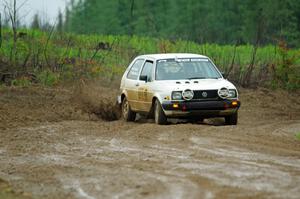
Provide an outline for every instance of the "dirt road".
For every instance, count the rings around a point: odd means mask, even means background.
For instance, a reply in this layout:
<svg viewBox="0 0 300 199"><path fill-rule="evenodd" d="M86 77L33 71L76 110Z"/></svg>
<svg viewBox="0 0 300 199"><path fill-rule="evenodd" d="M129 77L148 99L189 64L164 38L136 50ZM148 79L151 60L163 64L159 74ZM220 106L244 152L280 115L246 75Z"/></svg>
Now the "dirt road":
<svg viewBox="0 0 300 199"><path fill-rule="evenodd" d="M31 194L33 198L84 198L88 199L99 198L300 198L300 142L295 135L300 132L300 106L299 93L289 94L283 91L257 90L241 90L242 107L240 111L240 118L238 126L223 126L223 119L204 120L204 123L192 124L185 121L172 121L172 125L158 126L153 121L140 118L134 123L126 123L120 120L112 121L99 120L95 115L102 117L99 110L84 113L83 109L92 110L100 106L93 104L93 94L86 98L67 89L53 89L33 88L31 89L2 89L0 99L0 177L10 183L14 190ZM103 107L113 111L108 105L111 102L107 98ZM82 100L92 98L92 100Z"/></svg>

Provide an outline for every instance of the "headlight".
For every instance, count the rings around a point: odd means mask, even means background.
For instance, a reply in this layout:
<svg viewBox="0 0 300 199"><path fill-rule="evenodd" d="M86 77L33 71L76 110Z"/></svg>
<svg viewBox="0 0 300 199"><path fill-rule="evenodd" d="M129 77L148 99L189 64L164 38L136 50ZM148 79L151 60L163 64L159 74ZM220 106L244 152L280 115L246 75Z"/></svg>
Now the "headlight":
<svg viewBox="0 0 300 199"><path fill-rule="evenodd" d="M182 95L183 99L187 100L191 100L194 96L194 92L191 90L188 89L184 91L183 90Z"/></svg>
<svg viewBox="0 0 300 199"><path fill-rule="evenodd" d="M219 88L218 94L221 98L225 99L229 97L229 90L226 88L221 88L220 90Z"/></svg>
<svg viewBox="0 0 300 199"><path fill-rule="evenodd" d="M234 89L229 89L229 94L228 98L237 98L237 91Z"/></svg>
<svg viewBox="0 0 300 199"><path fill-rule="evenodd" d="M175 91L173 92L172 93L172 100L181 100L182 98L182 92L180 91Z"/></svg>

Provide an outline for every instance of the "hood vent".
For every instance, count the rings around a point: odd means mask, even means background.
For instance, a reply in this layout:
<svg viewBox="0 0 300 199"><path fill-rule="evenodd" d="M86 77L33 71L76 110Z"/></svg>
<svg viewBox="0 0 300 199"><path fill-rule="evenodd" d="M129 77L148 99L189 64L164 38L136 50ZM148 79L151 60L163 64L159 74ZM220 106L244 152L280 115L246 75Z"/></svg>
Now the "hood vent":
<svg viewBox="0 0 300 199"><path fill-rule="evenodd" d="M190 84L192 82L188 81L185 81L185 84ZM193 83L198 84L200 82L198 81L193 81ZM176 84L181 84L181 82L180 81L176 81Z"/></svg>

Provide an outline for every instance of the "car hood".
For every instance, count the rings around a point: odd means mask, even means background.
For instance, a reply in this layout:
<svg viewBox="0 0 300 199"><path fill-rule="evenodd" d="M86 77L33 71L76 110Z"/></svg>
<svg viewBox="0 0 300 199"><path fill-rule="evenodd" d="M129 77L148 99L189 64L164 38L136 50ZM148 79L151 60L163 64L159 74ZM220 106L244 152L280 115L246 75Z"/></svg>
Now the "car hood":
<svg viewBox="0 0 300 199"><path fill-rule="evenodd" d="M179 90L181 91L186 89L197 90L216 90L225 87L229 89L236 89L234 85L230 82L225 79L197 79L193 80L172 80L156 81L157 87L161 90L167 91L166 90L172 91Z"/></svg>

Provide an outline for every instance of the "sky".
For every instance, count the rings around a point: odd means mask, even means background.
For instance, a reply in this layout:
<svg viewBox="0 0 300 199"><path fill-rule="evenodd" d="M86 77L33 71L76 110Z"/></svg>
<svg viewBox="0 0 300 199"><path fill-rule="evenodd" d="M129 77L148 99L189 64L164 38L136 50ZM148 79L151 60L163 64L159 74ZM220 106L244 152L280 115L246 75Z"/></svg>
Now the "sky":
<svg viewBox="0 0 300 199"><path fill-rule="evenodd" d="M23 19L24 18L25 19L20 21L24 21L27 25L31 23L33 18L34 14L38 13L42 20L44 21L48 21L52 24L56 21L59 10L59 9L63 12L64 12L66 3L68 0L17 0L17 7L21 5L25 2L25 4L20 8L19 13L19 18ZM5 1L9 3L13 2L13 0L0 0L0 8L2 14L4 6L3 5Z"/></svg>

